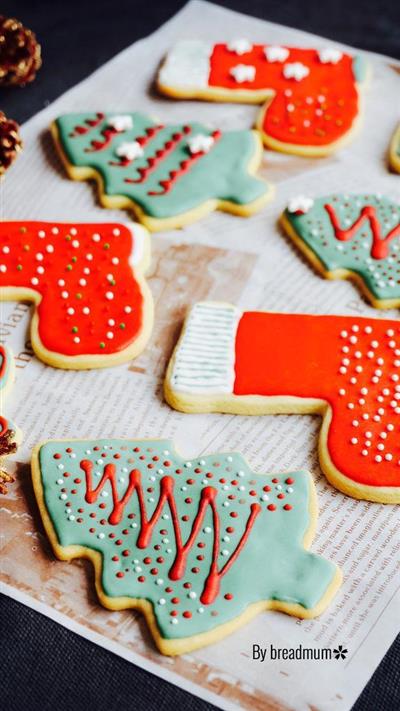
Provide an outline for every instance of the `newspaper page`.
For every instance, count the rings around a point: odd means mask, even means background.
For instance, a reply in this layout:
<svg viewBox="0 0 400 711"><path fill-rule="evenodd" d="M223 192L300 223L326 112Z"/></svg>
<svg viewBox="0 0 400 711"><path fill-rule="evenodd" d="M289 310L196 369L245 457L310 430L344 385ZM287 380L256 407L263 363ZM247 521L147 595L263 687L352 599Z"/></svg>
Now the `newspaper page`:
<svg viewBox="0 0 400 711"><path fill-rule="evenodd" d="M317 442L321 419L316 416L276 416L184 415L169 408L162 398L162 379L188 307L200 299L223 299L244 308L293 312L398 317L397 311L377 312L364 301L352 283L322 280L310 267L277 227L277 218L291 196L298 193L315 195L338 191L380 192L395 200L400 198L399 178L387 172L386 156L389 138L400 115L400 64L386 57L368 55L373 75L365 100L365 115L361 130L350 145L331 157L319 161L265 151L260 174L276 185L276 198L259 214L246 220L218 212L182 230L153 235L149 281L156 307L153 337L142 355L127 365L101 370L73 372L47 367L33 355L29 339L31 305L11 302L1 304L1 341L14 348L17 375L13 393L7 400L7 413L22 429L24 438L13 464L16 480L8 496L1 499L1 590L100 645L227 710L285 711L292 710L344 711L350 709L400 629L400 552L399 511L397 507L352 500L331 487L321 472L317 455ZM312 549L337 563L343 571L344 583L327 611L316 620L302 621L277 612L265 612L231 636L207 648L176 658L162 657L155 648L141 614L131 611L109 612L95 598L92 567L87 561L57 562L44 533L32 491L29 462L31 448L41 440L98 436L172 438L178 449L187 458L228 449L242 451L255 471L271 473L308 467L316 483L320 510L318 530ZM196 119L224 129L252 126L259 109L255 106L166 100L154 91L154 76L164 53L178 39L191 37L219 41L242 35L254 41L323 47L325 39L194 1L149 38L137 42L23 125L24 151L1 186L2 218L96 221L129 219L129 214L100 208L92 184L69 181L54 149L47 127L59 114L75 110L145 111L169 121ZM254 659L253 646L274 648L316 647L346 648L346 659L333 661Z"/></svg>

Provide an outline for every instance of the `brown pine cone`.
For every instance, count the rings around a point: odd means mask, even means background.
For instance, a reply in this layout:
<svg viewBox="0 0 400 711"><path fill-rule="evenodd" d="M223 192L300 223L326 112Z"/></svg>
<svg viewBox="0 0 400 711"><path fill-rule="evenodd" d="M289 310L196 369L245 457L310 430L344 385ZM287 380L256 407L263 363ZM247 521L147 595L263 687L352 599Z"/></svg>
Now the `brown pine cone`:
<svg viewBox="0 0 400 711"><path fill-rule="evenodd" d="M33 32L23 26L20 22L13 18L7 18L0 15L0 85L7 86L18 85L23 86L34 79L37 71L41 65L41 49Z"/></svg>
<svg viewBox="0 0 400 711"><path fill-rule="evenodd" d="M19 133L19 129L18 125L14 120L8 119L2 111L0 111L0 176L3 175L16 158L18 153L22 148L22 141Z"/></svg>

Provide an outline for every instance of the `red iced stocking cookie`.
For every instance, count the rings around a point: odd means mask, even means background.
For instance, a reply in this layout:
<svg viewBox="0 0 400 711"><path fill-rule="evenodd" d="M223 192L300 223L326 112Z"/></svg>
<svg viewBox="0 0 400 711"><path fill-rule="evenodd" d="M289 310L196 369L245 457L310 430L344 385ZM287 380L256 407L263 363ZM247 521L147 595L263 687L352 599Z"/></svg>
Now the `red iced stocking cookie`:
<svg viewBox="0 0 400 711"><path fill-rule="evenodd" d="M1 222L0 227L0 292L2 300L29 300L35 302L36 308L32 321L32 345L39 358L52 366L76 369L108 366L130 360L142 351L150 335L153 320L151 295L142 275L149 262L148 232L140 225L59 223L29 222Z"/></svg>
<svg viewBox="0 0 400 711"><path fill-rule="evenodd" d="M5 416L4 407L6 396L12 384L14 377L14 362L11 350L0 343L0 494L8 494L8 484L13 482L14 478L3 468L3 462L5 458L16 451L18 443L21 438L21 433L8 417Z"/></svg>
<svg viewBox="0 0 400 711"><path fill-rule="evenodd" d="M316 156L326 155L334 151L348 138L354 127L360 111L358 85L365 81L365 67L359 57L353 57L334 48L327 48L319 50L256 44L252 45L248 40L241 39L225 44L210 45L201 41L184 41L177 44L169 53L159 73L158 86L163 93L179 98L199 98L218 101L230 101L260 103L266 101L257 124L267 147L286 152Z"/></svg>
<svg viewBox="0 0 400 711"><path fill-rule="evenodd" d="M391 320L336 316L315 316L253 312L243 313L231 305L203 302L194 306L188 316L183 333L169 365L165 385L166 399L174 408L189 412L217 411L244 414L301 413L319 413L324 416L319 447L321 465L329 481L339 489L351 496L378 502L400 503L400 322Z"/></svg>

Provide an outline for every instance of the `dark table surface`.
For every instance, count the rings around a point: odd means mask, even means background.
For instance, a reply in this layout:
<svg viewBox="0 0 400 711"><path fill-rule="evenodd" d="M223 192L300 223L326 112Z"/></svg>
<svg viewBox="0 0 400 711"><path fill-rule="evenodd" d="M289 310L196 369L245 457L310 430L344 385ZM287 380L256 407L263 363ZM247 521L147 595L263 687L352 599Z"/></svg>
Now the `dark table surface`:
<svg viewBox="0 0 400 711"><path fill-rule="evenodd" d="M173 708L186 711L211 711L214 707L163 681L76 635L43 616L4 596L0 596L0 625L2 644L2 659L0 679L0 708L4 711L64 711L86 709L90 711L112 711L122 709L140 711L169 711ZM10 117L23 122L134 41L148 35L179 10L186 3L175 0L155 0L146 3L135 0L69 0L65 3L57 0L3 0L0 12L7 16L16 16L36 32L42 44L44 63L35 82L24 89L2 90L0 108ZM274 0L228 0L218 4L265 19L305 30L365 49L400 58L400 3L395 0L382 0L378 3L364 0L309 0L285 2ZM400 707L400 637L399 635L355 705L352 711L397 711Z"/></svg>

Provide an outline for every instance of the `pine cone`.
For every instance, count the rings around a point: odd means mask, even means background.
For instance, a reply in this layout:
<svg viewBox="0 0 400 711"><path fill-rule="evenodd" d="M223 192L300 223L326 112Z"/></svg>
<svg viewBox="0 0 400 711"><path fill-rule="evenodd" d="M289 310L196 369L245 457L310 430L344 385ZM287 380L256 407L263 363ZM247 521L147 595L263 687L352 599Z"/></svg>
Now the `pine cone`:
<svg viewBox="0 0 400 711"><path fill-rule="evenodd" d="M20 22L13 18L7 18L0 15L0 85L7 86L18 85L23 86L34 79L37 71L41 65L41 49L33 32L23 26Z"/></svg>
<svg viewBox="0 0 400 711"><path fill-rule="evenodd" d="M8 119L2 111L0 111L0 177L6 171L16 158L18 153L22 147L22 141L19 132L19 126L15 121Z"/></svg>

